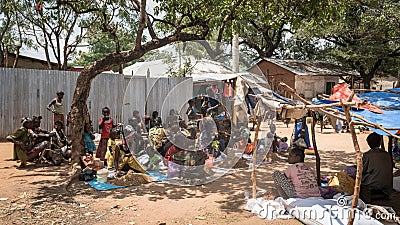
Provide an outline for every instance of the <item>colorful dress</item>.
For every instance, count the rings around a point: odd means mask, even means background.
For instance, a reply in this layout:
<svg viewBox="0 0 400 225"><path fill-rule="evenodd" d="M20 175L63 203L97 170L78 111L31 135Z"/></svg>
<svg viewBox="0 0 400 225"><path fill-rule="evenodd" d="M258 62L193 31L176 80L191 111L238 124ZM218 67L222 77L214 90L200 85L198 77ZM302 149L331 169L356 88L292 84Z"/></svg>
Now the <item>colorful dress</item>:
<svg viewBox="0 0 400 225"><path fill-rule="evenodd" d="M26 145L28 145L32 142L32 138L29 134L28 128L22 127L20 128L12 134L10 136L14 139L23 143ZM13 159L16 160L18 159L24 162L25 162L29 159L28 158L25 151L18 145L16 144L14 144L14 150Z"/></svg>
<svg viewBox="0 0 400 225"><path fill-rule="evenodd" d="M107 149L106 153L105 158L107 161L108 170L109 169L111 169L113 167L115 154L116 151L119 151L119 145L117 145L116 141L112 139L108 139L107 145Z"/></svg>
<svg viewBox="0 0 400 225"><path fill-rule="evenodd" d="M11 135L10 136L14 139L21 142L25 144L25 150L24 150L18 145L14 144L14 158L20 159L22 163L25 163L34 159L39 156L39 155L44 149L49 148L50 148L50 142L48 141L42 141L35 144L34 142L34 138L31 134L31 133L27 128L23 127L21 127L15 132Z"/></svg>

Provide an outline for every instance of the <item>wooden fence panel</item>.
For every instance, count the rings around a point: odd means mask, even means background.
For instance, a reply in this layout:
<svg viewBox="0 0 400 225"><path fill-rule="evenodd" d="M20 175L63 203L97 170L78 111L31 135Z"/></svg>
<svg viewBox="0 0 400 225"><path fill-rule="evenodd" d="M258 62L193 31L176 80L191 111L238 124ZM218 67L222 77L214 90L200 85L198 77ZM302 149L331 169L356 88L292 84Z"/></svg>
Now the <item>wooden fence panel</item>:
<svg viewBox="0 0 400 225"><path fill-rule="evenodd" d="M116 122L122 122L127 123L128 119L132 117L133 110L139 110L140 114L144 116L147 99L147 114L157 109L162 114L168 113L170 108L177 108L184 101L192 96L193 84L191 78L163 78L157 79L153 78L124 76L117 74L108 74L104 73L99 75L93 80L89 97L87 102L88 108L95 130L98 131L97 121L101 116L101 109L107 105L111 110L111 115ZM62 91L65 93L63 101L64 105L64 115L66 116L70 109L77 78L80 73L69 71L43 70L21 69L0 68L0 139L4 140L5 137L13 132L21 126L21 118L27 116L42 115L42 129L49 130L53 129L52 114L46 108L49 102L56 97L56 91ZM170 91L179 86L179 91Z"/></svg>

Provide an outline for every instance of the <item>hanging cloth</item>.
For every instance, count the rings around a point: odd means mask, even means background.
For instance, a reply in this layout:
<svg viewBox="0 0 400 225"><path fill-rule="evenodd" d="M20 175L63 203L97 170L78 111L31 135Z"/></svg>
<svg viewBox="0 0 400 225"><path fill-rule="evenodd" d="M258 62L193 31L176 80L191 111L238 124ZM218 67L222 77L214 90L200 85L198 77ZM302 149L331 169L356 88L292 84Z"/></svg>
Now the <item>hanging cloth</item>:
<svg viewBox="0 0 400 225"><path fill-rule="evenodd" d="M224 83L223 96L228 98L230 97L233 97L233 91L232 84L228 82L226 82Z"/></svg>

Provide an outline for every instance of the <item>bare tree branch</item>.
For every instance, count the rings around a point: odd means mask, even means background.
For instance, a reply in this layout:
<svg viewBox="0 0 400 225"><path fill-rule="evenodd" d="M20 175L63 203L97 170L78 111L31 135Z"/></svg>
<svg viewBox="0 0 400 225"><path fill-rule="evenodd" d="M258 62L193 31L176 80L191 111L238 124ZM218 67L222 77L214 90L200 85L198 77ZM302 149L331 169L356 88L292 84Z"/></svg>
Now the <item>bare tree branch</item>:
<svg viewBox="0 0 400 225"><path fill-rule="evenodd" d="M140 6L139 23L139 24L136 37L136 43L135 48L136 50L140 49L141 45L142 37L143 33L146 23L146 0L141 0ZM136 3L139 0L135 0Z"/></svg>
<svg viewBox="0 0 400 225"><path fill-rule="evenodd" d="M226 24L227 23L229 19L233 18L233 15L238 6L244 1L242 0L238 0L232 7L229 13L226 15L221 23L219 30L218 39L217 37L217 42L221 42L222 40L223 34Z"/></svg>

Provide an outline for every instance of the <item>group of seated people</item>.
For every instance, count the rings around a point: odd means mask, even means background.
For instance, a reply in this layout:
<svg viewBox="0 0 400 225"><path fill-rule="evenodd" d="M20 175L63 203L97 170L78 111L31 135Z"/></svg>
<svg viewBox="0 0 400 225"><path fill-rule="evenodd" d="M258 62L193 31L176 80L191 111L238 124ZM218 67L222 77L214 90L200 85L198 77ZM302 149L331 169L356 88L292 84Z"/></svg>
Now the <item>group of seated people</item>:
<svg viewBox="0 0 400 225"><path fill-rule="evenodd" d="M140 120L137 110L133 118L129 120L128 124L124 127L124 133L127 144L130 148L132 153L146 169L159 169L159 165L163 165L167 167L174 165L181 165L190 166L205 165L205 161L220 156L226 147L227 143L225 139L229 140L229 136L222 132L226 130L226 126L224 118L211 117L207 116L203 117L192 116L191 105L192 101L189 101L188 113L189 123L193 122L192 126L188 125L175 110L170 110L169 116L166 119L164 124L156 111L149 120ZM226 133L230 133L229 129ZM149 132L144 135L144 132Z"/></svg>
<svg viewBox="0 0 400 225"><path fill-rule="evenodd" d="M33 116L32 118L26 117L22 119L22 126L12 134L6 137L6 139L14 144L14 154L13 159L21 161L20 167L25 167L29 161L47 165L53 164L54 165L60 165L64 160L68 160L71 156L70 145L70 141L68 141L62 129L63 125L62 121L56 121L54 128L51 132L45 131L40 126L42 116Z"/></svg>
<svg viewBox="0 0 400 225"><path fill-rule="evenodd" d="M393 166L390 154L380 147L381 145L382 137L376 133L372 133L367 138L368 145L371 149L363 154L363 168L360 193L360 198L367 204L379 199L389 199L393 189ZM286 198L291 198L295 197L300 198L317 197L321 197L321 192L322 188L318 186L317 180L312 169L304 163L305 154L303 148L294 147L289 150L288 162L293 165L289 166L283 173L275 170L272 176L276 187L280 196ZM355 168L353 172L355 176ZM354 193L346 193L351 195Z"/></svg>
<svg viewBox="0 0 400 225"><path fill-rule="evenodd" d="M190 132L186 129L187 125L182 121L177 125L172 126L168 131L161 128L149 130L149 140L151 144L158 152L162 156L168 161L180 163L184 164L183 155L187 156L189 153L198 152L202 152L206 155L210 154L214 157L218 157L221 153L220 150L224 150L225 146L224 140L218 138L218 133L216 129L215 124L211 118L205 117L200 122L200 132L198 135L198 141L191 137Z"/></svg>

